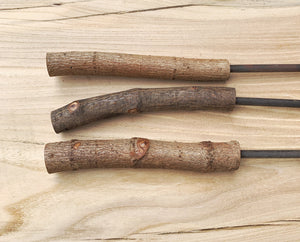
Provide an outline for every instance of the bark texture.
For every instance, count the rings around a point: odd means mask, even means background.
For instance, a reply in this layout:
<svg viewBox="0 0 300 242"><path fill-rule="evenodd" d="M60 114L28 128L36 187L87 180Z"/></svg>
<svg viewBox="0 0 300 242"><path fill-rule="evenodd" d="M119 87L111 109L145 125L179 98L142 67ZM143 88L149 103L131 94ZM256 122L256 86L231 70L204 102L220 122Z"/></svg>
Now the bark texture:
<svg viewBox="0 0 300 242"><path fill-rule="evenodd" d="M222 171L231 171L239 168L241 156L239 143L235 141L215 143L208 141L197 143L189 143L169 142L150 140L143 138L130 138L132 139L114 140L73 140L64 142L50 143L45 145L45 163L48 173L52 173L72 170L94 168L154 168L187 170L203 172Z"/></svg>
<svg viewBox="0 0 300 242"><path fill-rule="evenodd" d="M228 79L230 75L230 65L228 61L223 59L203 59L185 58L161 56L151 56L116 53L94 52L57 52L53 53L47 53L46 57L48 72L50 76L77 75L96 75L115 76L138 77L165 79L176 79L194 81L223 81Z"/></svg>
<svg viewBox="0 0 300 242"><path fill-rule="evenodd" d="M51 116L52 125L56 133L71 129L94 121L114 116L120 114L155 111L170 110L186 110L209 109L217 109L232 110L235 104L235 88L215 87L197 87L192 87L159 88L137 89L133 89L125 91L75 101L61 108L52 111Z"/></svg>

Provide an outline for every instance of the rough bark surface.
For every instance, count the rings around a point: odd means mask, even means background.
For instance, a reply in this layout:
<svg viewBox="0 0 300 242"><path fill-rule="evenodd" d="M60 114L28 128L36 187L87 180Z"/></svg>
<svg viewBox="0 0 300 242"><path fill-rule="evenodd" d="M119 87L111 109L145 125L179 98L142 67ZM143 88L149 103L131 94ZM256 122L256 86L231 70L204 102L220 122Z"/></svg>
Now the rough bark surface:
<svg viewBox="0 0 300 242"><path fill-rule="evenodd" d="M152 56L116 53L94 52L57 52L53 53L47 53L46 57L48 72L50 76L77 75L96 75L115 76L138 77L165 79L173 79L201 81L223 81L228 79L230 75L230 65L228 61L223 59L205 59L185 58L161 56Z"/></svg>
<svg viewBox="0 0 300 242"><path fill-rule="evenodd" d="M174 169L189 170L202 172L223 171L230 171L238 169L240 164L240 147L238 141L223 142L215 143L208 141L197 143L189 143L169 142L150 140L143 138L130 138L132 139L114 140L73 140L64 142L50 143L46 144L45 149L45 163L48 173L91 168L151 168Z"/></svg>
<svg viewBox="0 0 300 242"><path fill-rule="evenodd" d="M61 108L52 111L51 116L52 125L56 133L67 130L98 120L121 114L155 111L170 110L186 110L209 109L219 109L232 110L235 104L235 88L215 87L193 87L158 88L138 89L132 89L120 92L75 101Z"/></svg>

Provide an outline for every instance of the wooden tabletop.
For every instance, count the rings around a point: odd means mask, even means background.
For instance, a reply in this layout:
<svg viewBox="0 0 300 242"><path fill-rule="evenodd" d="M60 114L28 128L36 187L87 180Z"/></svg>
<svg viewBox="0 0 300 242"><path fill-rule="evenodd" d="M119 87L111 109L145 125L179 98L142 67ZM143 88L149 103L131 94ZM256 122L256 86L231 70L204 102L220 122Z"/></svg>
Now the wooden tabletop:
<svg viewBox="0 0 300 242"><path fill-rule="evenodd" d="M43 151L45 143L73 139L110 139L138 137L168 141L193 142L239 140L243 149L300 149L300 113L298 109L242 106L238 106L232 112L196 111L175 111L126 115L104 120L61 134L54 134L50 119L50 111L75 100L138 87L162 87L198 85L236 87L237 96L300 99L300 73L234 73L226 83L206 83L118 77L92 77L88 76L49 78L45 61L46 51L99 51L198 58L226 58L233 64L300 63L300 2L295 0L284 1L266 0L248 1L244 0L212 1L174 0L160 1L79 1L33 1L0 1L0 103L0 241L75 241L98 240L125 241L130 240L145 241L295 241L300 239L300 159L243 159L240 169L234 172L205 174L185 171L133 169L99 169L60 173L49 175L45 169Z"/></svg>

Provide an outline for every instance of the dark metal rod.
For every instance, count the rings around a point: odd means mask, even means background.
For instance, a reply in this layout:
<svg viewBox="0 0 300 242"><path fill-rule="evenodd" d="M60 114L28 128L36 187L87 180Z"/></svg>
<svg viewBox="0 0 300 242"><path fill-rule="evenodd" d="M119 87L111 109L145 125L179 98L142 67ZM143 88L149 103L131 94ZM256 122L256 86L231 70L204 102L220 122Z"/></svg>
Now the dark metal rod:
<svg viewBox="0 0 300 242"><path fill-rule="evenodd" d="M244 158L300 158L300 150L241 150L241 157Z"/></svg>
<svg viewBox="0 0 300 242"><path fill-rule="evenodd" d="M230 65L230 71L233 72L300 72L300 64L256 64L252 65Z"/></svg>
<svg viewBox="0 0 300 242"><path fill-rule="evenodd" d="M294 107L299 108L300 106L300 100L286 99L277 99L261 98L257 98L241 97L237 97L236 100L236 104L239 105L243 105L262 106L267 106L286 107Z"/></svg>

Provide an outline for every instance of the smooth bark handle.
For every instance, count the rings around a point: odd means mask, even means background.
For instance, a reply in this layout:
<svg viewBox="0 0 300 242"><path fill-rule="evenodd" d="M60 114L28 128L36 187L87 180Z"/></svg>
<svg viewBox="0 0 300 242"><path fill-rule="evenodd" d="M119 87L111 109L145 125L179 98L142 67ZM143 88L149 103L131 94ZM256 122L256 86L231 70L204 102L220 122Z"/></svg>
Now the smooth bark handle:
<svg viewBox="0 0 300 242"><path fill-rule="evenodd" d="M46 59L49 76L80 75L93 75L116 76L154 78L161 79L197 81L224 81L228 79L230 75L230 65L228 61L224 59L205 59L185 58L161 56L140 55L116 53L94 52L57 52L53 53L47 53Z"/></svg>
<svg viewBox="0 0 300 242"><path fill-rule="evenodd" d="M61 108L55 110L51 112L51 119L53 127L56 133L71 129L95 121L121 114L167 110L186 110L209 109L217 109L232 110L235 104L235 88L217 87L193 87L158 88L138 89L134 89L75 101Z"/></svg>
<svg viewBox="0 0 300 242"><path fill-rule="evenodd" d="M239 168L241 156L239 143L235 141L215 143L208 141L197 143L189 143L169 142L150 140L143 138L130 138L132 139L114 140L76 140L46 144L44 152L45 159L45 163L48 173L91 168L152 168L175 169L196 171L201 172L224 171L231 171Z"/></svg>

